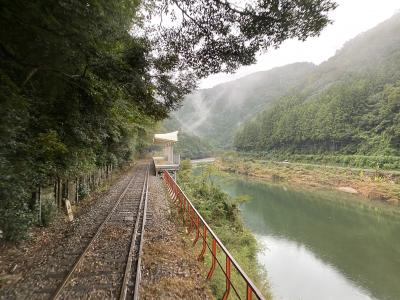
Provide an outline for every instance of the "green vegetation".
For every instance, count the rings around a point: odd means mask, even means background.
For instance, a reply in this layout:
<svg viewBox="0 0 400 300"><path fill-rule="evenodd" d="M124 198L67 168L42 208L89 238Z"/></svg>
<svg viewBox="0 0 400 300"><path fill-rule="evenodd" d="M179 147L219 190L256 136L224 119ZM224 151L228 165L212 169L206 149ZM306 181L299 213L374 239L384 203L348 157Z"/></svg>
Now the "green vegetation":
<svg viewBox="0 0 400 300"><path fill-rule="evenodd" d="M180 154L181 159L197 159L202 158L209 157L213 155L213 148L206 140L195 135L187 132L182 129L181 125L176 118L172 117L172 116L167 119L163 121L158 130L162 132L168 132L172 131L179 130L178 141L175 146L175 152Z"/></svg>
<svg viewBox="0 0 400 300"><path fill-rule="evenodd" d="M372 168L376 170L382 169L391 170L400 170L400 156L376 156L354 155L296 155L296 154L289 157L293 159L298 162L310 163L325 164L344 166L359 168Z"/></svg>
<svg viewBox="0 0 400 300"><path fill-rule="evenodd" d="M266 283L262 278L262 267L258 264L256 256L258 248L256 239L249 230L245 228L239 213L238 206L241 201L246 201L241 198L235 199L231 198L216 185L213 182L212 177L213 171L212 166L206 167L199 176L193 174L189 161L183 161L180 171L178 175L180 185L200 213L218 236L240 265L255 282L259 286L264 285L264 293L267 293ZM225 287L225 278L220 272L216 272L215 280L211 282L213 290L217 296L221 297Z"/></svg>
<svg viewBox="0 0 400 300"><path fill-rule="evenodd" d="M298 96L287 97L272 108L260 115L256 119L245 125L237 135L235 145L239 150L252 151L263 151L280 150L292 153L330 153L372 155L387 155L392 156L400 154L400 81L373 90L373 87L379 85L375 82L355 79L347 82L336 84L320 94L309 99Z"/></svg>
<svg viewBox="0 0 400 300"><path fill-rule="evenodd" d="M316 35L330 22L327 13L337 6L330 0L312 2L302 0L283 6L261 1L240 10L220 1L211 6L207 0L150 1L122 0L66 0L44 1L4 0L0 7L0 213L0 227L6 239L20 239L31 224L35 205L31 205L33 192L55 178L73 178L92 171L106 164L119 165L144 151L148 135L154 123L165 118L195 86L198 79L222 71L232 71L240 66L253 63L259 50L279 45L288 38L296 37L302 39ZM175 22L149 22L153 17L172 20ZM182 13L183 18L176 18L177 9Z"/></svg>
<svg viewBox="0 0 400 300"><path fill-rule="evenodd" d="M273 106L258 115L252 120L244 124L235 137L235 146L239 151L254 152L267 155L277 153L302 160L316 159L321 154L321 161L329 160L356 166L399 168L400 141L400 37L393 34L400 29L400 13L377 27L347 43L334 57L317 67L310 77L306 85L282 98ZM338 155L356 155L352 157L348 156L337 159ZM304 156L309 154L316 155L317 157ZM300 153L300 157L291 155ZM324 158L325 153L330 158Z"/></svg>
<svg viewBox="0 0 400 300"><path fill-rule="evenodd" d="M178 142L174 146L174 152L180 155L181 159L199 159L209 157L213 155L213 147L203 139L195 135L189 134L184 131L179 131L178 136ZM161 147L157 145L153 145L152 148L156 153L158 152L161 156ZM167 132L170 130L159 129L158 132Z"/></svg>
<svg viewBox="0 0 400 300"><path fill-rule="evenodd" d="M221 84L209 89L204 89L198 90L191 94L186 96L181 109L174 113L172 118L178 123L177 127L195 133L199 136L210 141L215 147L225 149L232 148L235 132L239 127L242 122L252 118L256 114L268 107L289 91L304 85L309 75L316 67L311 63L297 63L286 66L272 69L268 71L258 72L233 81Z"/></svg>
<svg viewBox="0 0 400 300"><path fill-rule="evenodd" d="M145 80L149 63L146 59L147 47L144 39L131 37L128 32L137 7L137 2L121 1L97 1L91 5L81 1L63 2L36 1L32 2L6 1L0 9L0 34L1 38L0 51L0 113L2 117L0 121L0 212L1 218L0 227L5 233L5 239L21 239L31 223L35 206L29 204L32 192L40 185L45 186L51 178L72 178L85 174L98 167L107 164L121 165L144 147L144 139L154 119L165 116L168 108L155 103L150 91L153 87ZM47 224L51 206L46 205L43 217Z"/></svg>
<svg viewBox="0 0 400 300"><path fill-rule="evenodd" d="M272 182L288 183L301 188L306 187L328 189L340 189L344 187L350 187L355 190L366 199L375 200L395 205L399 205L400 193L400 171L387 171L375 169L361 169L327 165L309 164L291 162L273 161L269 159L266 160L252 155L238 155L238 153L226 153L221 159L216 162L219 169L226 172L245 175L260 178Z"/></svg>
<svg viewBox="0 0 400 300"><path fill-rule="evenodd" d="M355 155L322 155L314 154L308 155L294 154L286 157L285 159L292 159L297 162L311 163L316 164L321 164L336 165L345 167L363 168L361 169L369 168L377 170L383 169L384 170L400 170L400 156L389 156Z"/></svg>
<svg viewBox="0 0 400 300"><path fill-rule="evenodd" d="M57 207L54 201L47 201L42 205L41 218L41 222L43 226L47 226L51 223L55 216L57 211Z"/></svg>
<svg viewBox="0 0 400 300"><path fill-rule="evenodd" d="M179 140L175 148L177 153L180 153L182 159L197 159L204 158L212 156L212 146L203 139L194 135L187 134L186 132L181 132L179 135Z"/></svg>
<svg viewBox="0 0 400 300"><path fill-rule="evenodd" d="M380 155L382 156L364 155L349 155L341 154L337 155L321 154L296 154L286 151L272 151L270 152L239 152L244 157L281 162L294 162L312 164L330 165L334 166L349 167L364 169L373 169L377 171L382 170L400 170L400 156L388 156ZM228 151L223 155L230 155Z"/></svg>

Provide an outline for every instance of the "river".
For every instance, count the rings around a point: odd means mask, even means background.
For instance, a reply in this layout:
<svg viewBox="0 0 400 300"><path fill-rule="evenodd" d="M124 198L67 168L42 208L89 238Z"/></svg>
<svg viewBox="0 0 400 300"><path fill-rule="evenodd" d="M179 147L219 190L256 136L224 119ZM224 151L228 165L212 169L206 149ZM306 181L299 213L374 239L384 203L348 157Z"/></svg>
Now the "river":
<svg viewBox="0 0 400 300"><path fill-rule="evenodd" d="M247 195L250 199L241 205L241 214L246 225L255 235L262 246L258 258L267 271L268 279L274 299L285 300L316 300L391 299L396 300L400 299L400 218L392 214L386 214L369 207L368 202L357 199L351 195L336 191L308 191L291 188L282 185L272 184L251 180L241 175L233 178L217 177L216 182L232 197Z"/></svg>

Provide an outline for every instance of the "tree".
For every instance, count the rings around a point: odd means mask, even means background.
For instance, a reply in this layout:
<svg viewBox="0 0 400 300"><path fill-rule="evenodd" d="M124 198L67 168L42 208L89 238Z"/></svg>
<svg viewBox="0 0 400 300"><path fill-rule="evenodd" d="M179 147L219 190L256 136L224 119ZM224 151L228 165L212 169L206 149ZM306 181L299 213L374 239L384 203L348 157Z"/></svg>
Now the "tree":
<svg viewBox="0 0 400 300"><path fill-rule="evenodd" d="M189 70L198 77L202 77L219 72L231 72L243 65L249 65L255 62L257 53L261 50L265 51L272 47L278 47L285 39L294 38L304 40L308 37L318 35L323 28L331 22L327 13L336 8L334 1L328 0L298 0L292 1L276 0L245 1L239 6L236 1L220 0L154 0L148 13L149 18L156 16L160 19L159 23L148 26L146 31L154 44L160 56L160 61L169 61L178 70Z"/></svg>
<svg viewBox="0 0 400 300"><path fill-rule="evenodd" d="M121 164L145 146L144 140L155 122L167 117L169 112L177 107L185 94L194 88L197 78L221 71L232 71L240 65L254 62L255 53L261 49L279 45L284 39L296 36L301 39L317 34L329 21L326 13L336 6L328 0L264 1L240 9L225 1L185 0L160 0L139 2L135 0L63 0L47 1L3 0L0 6L0 127L0 213L0 227L5 233L6 238L15 238L19 229L26 229L30 222L31 207L27 206L32 190L50 178L76 176L105 163ZM147 26L142 16L158 13L177 21L169 26Z"/></svg>

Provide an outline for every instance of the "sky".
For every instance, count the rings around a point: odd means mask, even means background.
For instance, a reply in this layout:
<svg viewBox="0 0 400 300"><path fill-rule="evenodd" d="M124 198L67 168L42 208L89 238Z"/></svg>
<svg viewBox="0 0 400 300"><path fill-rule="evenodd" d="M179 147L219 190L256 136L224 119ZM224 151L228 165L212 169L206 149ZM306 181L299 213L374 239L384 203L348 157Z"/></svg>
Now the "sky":
<svg viewBox="0 0 400 300"><path fill-rule="evenodd" d="M304 42L292 39L284 42L279 49L273 49L259 56L256 64L239 68L234 74L218 73L202 80L199 85L200 88L209 88L221 83L233 80L258 71L264 71L276 67L296 62L301 62L305 61L319 64L335 54L336 50L340 49L345 42L362 33L391 17L394 13L400 10L400 0L336 0L339 6L336 10L330 13L331 19L335 22L327 26L318 37L310 38Z"/></svg>

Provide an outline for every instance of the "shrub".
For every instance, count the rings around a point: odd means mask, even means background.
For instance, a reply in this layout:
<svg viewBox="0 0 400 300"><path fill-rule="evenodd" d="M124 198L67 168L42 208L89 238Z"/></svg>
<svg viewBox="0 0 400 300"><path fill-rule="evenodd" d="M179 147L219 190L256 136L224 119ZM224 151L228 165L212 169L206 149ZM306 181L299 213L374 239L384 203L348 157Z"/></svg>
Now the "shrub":
<svg viewBox="0 0 400 300"><path fill-rule="evenodd" d="M41 222L43 226L47 226L50 225L57 213L57 207L54 201L46 199L42 204L41 218Z"/></svg>
<svg viewBox="0 0 400 300"><path fill-rule="evenodd" d="M334 155L318 154L299 154L277 153L272 153L262 153L261 157L264 159L278 161L282 161L286 159L290 161L296 162L320 164L328 164L345 166L350 167L395 170L400 168L400 156L392 156L360 155L344 155L338 154ZM257 154L253 154L252 158L257 157ZM251 158L247 158L247 160L251 160ZM246 155L252 155L247 153Z"/></svg>
<svg viewBox="0 0 400 300"><path fill-rule="evenodd" d="M88 184L86 183L80 182L79 185L78 189L78 193L79 199L82 199L89 195L90 191L90 188Z"/></svg>
<svg viewBox="0 0 400 300"><path fill-rule="evenodd" d="M183 171L190 170L191 168L191 161L189 160L182 160L180 166L180 170Z"/></svg>
<svg viewBox="0 0 400 300"><path fill-rule="evenodd" d="M3 238L8 241L18 241L26 238L27 230L30 226L32 224L33 216L27 205L20 201L16 200L14 201L4 201L0 208L0 228L3 232Z"/></svg>

